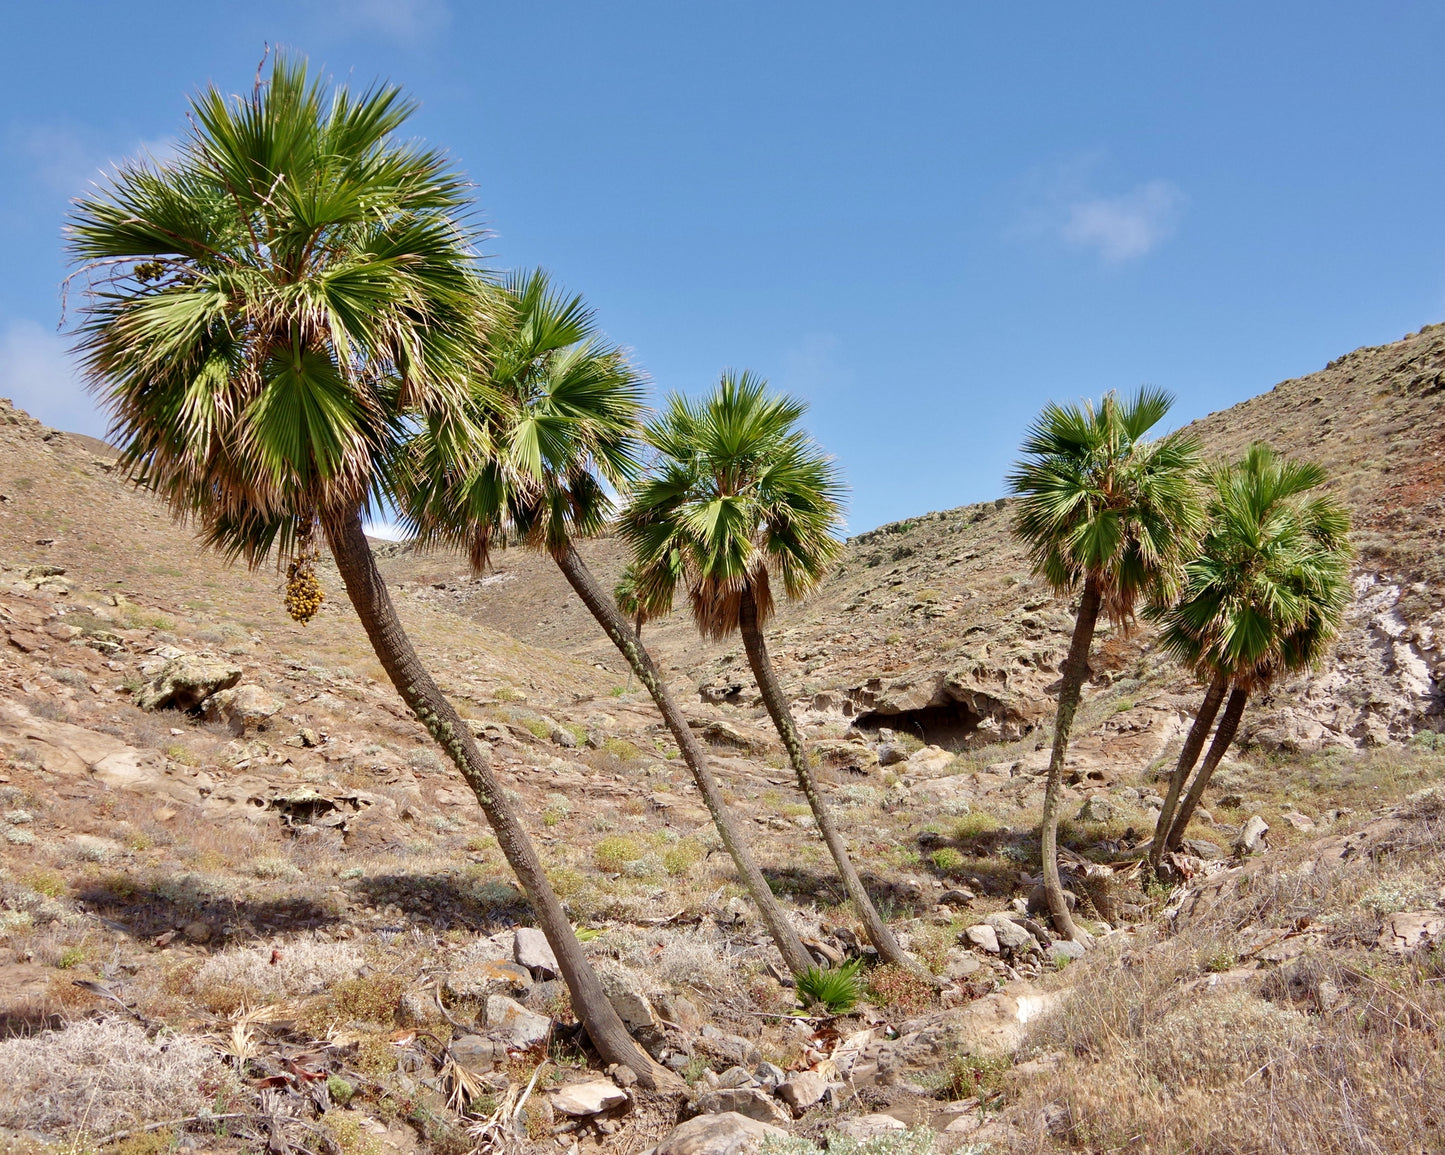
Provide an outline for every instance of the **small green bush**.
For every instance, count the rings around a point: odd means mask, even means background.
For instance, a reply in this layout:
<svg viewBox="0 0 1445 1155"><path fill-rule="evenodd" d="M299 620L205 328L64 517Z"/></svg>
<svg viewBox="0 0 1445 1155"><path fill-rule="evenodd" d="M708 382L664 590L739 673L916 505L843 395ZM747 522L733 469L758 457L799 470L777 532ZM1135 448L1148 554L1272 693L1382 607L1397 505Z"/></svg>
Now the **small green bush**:
<svg viewBox="0 0 1445 1155"><path fill-rule="evenodd" d="M955 848L945 847L932 852L931 859L934 865L938 870L944 873L953 873L962 869L966 861L962 853Z"/></svg>
<svg viewBox="0 0 1445 1155"><path fill-rule="evenodd" d="M839 968L826 970L816 967L810 967L796 979L796 989L804 1006L822 1005L830 1014L841 1014L853 1010L863 993L863 983L860 975L861 961L855 960L842 964Z"/></svg>
<svg viewBox="0 0 1445 1155"><path fill-rule="evenodd" d="M632 838L620 834L601 839L594 848L593 857L597 869L605 873L622 873L625 863L641 859L644 853L643 848Z"/></svg>

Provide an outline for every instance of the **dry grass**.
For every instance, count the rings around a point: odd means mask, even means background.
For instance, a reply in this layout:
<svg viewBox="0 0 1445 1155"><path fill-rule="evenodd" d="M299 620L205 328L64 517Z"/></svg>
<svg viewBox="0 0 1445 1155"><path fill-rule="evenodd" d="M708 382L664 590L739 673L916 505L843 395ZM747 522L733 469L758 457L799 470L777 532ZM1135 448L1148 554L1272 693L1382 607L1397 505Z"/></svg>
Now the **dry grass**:
<svg viewBox="0 0 1445 1155"><path fill-rule="evenodd" d="M29 1129L77 1137L86 1133L104 1134L127 1125L199 1113L214 1102L227 1077L206 1047L188 1038L163 1035L150 1040L139 1026L124 1019L77 1022L62 1030L0 1042L0 1126Z"/></svg>
<svg viewBox="0 0 1445 1155"><path fill-rule="evenodd" d="M196 971L191 981L193 988L208 1007L218 1010L271 1002L279 999L316 993L355 977L365 962L360 952L348 944L311 942L298 939L278 945L275 949L268 946L231 949L211 956Z"/></svg>
<svg viewBox="0 0 1445 1155"><path fill-rule="evenodd" d="M1072 969L1073 996L1032 1033L1033 1048L1059 1057L1057 1065L1011 1083L1012 1116L1030 1136L1019 1150L1131 1150L1174 1153L1293 1152L1420 1153L1445 1149L1445 994L1440 953L1399 959L1373 948L1383 916L1402 902L1425 901L1445 876L1445 791L1418 794L1402 808L1409 820L1368 854L1333 866L1314 866L1306 854L1282 855L1176 931L1166 925L1128 950L1100 951ZM1264 941L1288 942L1307 929L1302 952L1277 964L1254 965L1254 950Z"/></svg>

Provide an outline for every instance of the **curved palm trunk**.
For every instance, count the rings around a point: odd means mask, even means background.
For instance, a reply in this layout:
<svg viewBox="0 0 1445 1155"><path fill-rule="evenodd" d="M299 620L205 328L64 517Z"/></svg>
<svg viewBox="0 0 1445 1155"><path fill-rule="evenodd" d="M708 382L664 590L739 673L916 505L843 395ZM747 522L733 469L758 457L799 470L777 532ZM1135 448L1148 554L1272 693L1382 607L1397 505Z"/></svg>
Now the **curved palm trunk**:
<svg viewBox="0 0 1445 1155"><path fill-rule="evenodd" d="M1158 819L1149 857L1151 865L1157 869L1165 849L1166 836L1171 829L1181 791L1196 763L1228 689L1229 675L1217 671L1210 684L1181 750L1175 769L1171 775L1163 807Z"/></svg>
<svg viewBox="0 0 1445 1155"><path fill-rule="evenodd" d="M1087 662L1101 604L1101 597L1097 582L1090 577L1084 587L1069 650L1064 663L1041 822L1041 850L1043 881L1047 901L1056 930L1076 942L1083 936L1069 912L1059 874L1057 856L1057 831L1064 762L1073 722L1081 697L1082 687L1088 668Z"/></svg>
<svg viewBox="0 0 1445 1155"><path fill-rule="evenodd" d="M1178 848L1212 774L1233 740L1247 703L1249 691L1236 686L1230 695L1209 750L1174 820L1166 841L1166 849L1173 850Z"/></svg>
<svg viewBox="0 0 1445 1155"><path fill-rule="evenodd" d="M813 963L757 865L744 838L736 828L709 767L705 754L672 696L656 664L640 641L640 628L635 634L612 600L608 598L573 545L569 542L565 549L552 555L568 582L628 662L631 670L651 695L690 770L720 836L788 969L795 975L802 974Z"/></svg>
<svg viewBox="0 0 1445 1155"><path fill-rule="evenodd" d="M744 589L739 616L740 630L750 665L765 705L785 746L799 786L810 806L820 833L834 860L849 898L863 920L868 937L884 961L921 974L923 969L899 945L878 913L847 853L846 845L836 828L808 765L805 751L782 689L774 671L759 624L756 603L749 589Z"/></svg>
<svg viewBox="0 0 1445 1155"><path fill-rule="evenodd" d="M677 1077L651 1060L632 1040L594 973L546 876L532 844L495 777L489 754L482 751L459 715L421 663L399 619L365 537L359 512L324 521L326 535L350 600L386 673L405 702L459 769L481 805L508 862L527 894L540 926L554 952L576 1013L603 1061L631 1067L645 1087L667 1091L683 1086Z"/></svg>

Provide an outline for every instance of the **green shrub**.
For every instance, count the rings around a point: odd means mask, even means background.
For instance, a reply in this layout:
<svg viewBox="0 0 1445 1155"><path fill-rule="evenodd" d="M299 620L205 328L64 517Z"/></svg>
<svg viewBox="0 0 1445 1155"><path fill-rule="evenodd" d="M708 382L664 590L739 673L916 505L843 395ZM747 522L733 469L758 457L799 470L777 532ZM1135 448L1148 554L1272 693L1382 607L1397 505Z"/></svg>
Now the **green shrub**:
<svg viewBox="0 0 1445 1155"><path fill-rule="evenodd" d="M933 852L930 857L935 867L940 871L947 874L955 873L963 868L966 860L961 852L954 848L944 847Z"/></svg>
<svg viewBox="0 0 1445 1155"><path fill-rule="evenodd" d="M621 873L625 863L641 859L644 853L643 848L632 838L621 835L615 835L600 840L594 849L593 856L597 869L605 873Z"/></svg>
<svg viewBox="0 0 1445 1155"><path fill-rule="evenodd" d="M796 989L804 1006L821 1005L831 1014L845 1013L855 1007L863 992L863 983L860 973L861 961L855 960L842 964L839 968L826 970L816 967L810 967L796 979Z"/></svg>

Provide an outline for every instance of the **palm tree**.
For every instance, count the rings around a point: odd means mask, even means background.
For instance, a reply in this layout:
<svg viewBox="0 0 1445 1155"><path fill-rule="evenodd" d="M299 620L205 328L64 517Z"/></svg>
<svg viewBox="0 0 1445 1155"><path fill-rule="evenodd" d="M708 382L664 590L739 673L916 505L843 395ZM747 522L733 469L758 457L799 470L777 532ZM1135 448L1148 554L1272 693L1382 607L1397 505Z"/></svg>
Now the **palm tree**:
<svg viewBox="0 0 1445 1155"><path fill-rule="evenodd" d="M919 965L902 951L868 896L814 779L801 738L769 656L762 629L774 610L773 576L780 577L787 597L800 599L824 577L842 547L836 534L844 490L835 465L797 425L806 407L792 398L768 394L765 381L750 375L725 373L713 395L698 403L673 395L661 417L647 427L647 438L658 454L654 469L633 490L618 524L635 551L634 595L651 615L670 608L678 583L686 585L695 622L704 635L718 640L739 631L760 693L786 749L800 787L872 943L884 960L916 970Z"/></svg>
<svg viewBox="0 0 1445 1155"><path fill-rule="evenodd" d="M651 695L678 745L721 837L787 965L795 973L803 973L811 961L757 865L718 788L704 752L639 635L646 611L625 582L626 610L606 594L573 544L577 538L597 535L605 526L613 506L607 490L635 477L644 383L620 350L603 343L580 297L566 299L553 292L543 272L509 278L501 288L505 314L492 333L490 377L478 394L472 422L486 431L478 451L466 456L424 431L412 445L413 464L403 503L423 540L465 547L476 570L485 566L492 546L512 539L547 552Z"/></svg>
<svg viewBox="0 0 1445 1155"><path fill-rule="evenodd" d="M1144 437L1167 414L1173 398L1163 391L1143 389L1126 402L1110 392L1099 405L1065 406L1049 403L1031 426L1022 448L1023 460L1009 476L1010 491L1019 498L1013 532L1027 545L1035 574L1042 576L1057 595L1080 593L1075 626L1063 668L1041 825L1042 865L1046 895L1056 928L1076 941L1083 938L1066 905L1057 865L1057 827L1063 767L1073 722L1088 669L1088 656L1100 611L1118 626L1130 626L1139 599L1167 600L1204 524L1193 475L1199 451L1193 439L1176 433L1151 441Z"/></svg>
<svg viewBox="0 0 1445 1155"><path fill-rule="evenodd" d="M1178 847L1209 780L1236 733L1249 697L1281 674L1319 665L1339 630L1349 598L1349 514L1328 495L1314 493L1327 479L1319 465L1284 461L1264 443L1254 443L1239 462L1210 470L1210 525L1197 558L1187 566L1181 599L1161 613L1164 648L1210 679L1210 689L1174 772L1149 857L1156 869L1164 853ZM1211 698L1216 712L1225 685L1232 686L1213 741L1176 814L1173 808L1208 732Z"/></svg>
<svg viewBox="0 0 1445 1155"><path fill-rule="evenodd" d="M312 80L303 61L280 56L250 95L228 98L213 87L191 102L189 133L173 163L134 162L120 167L109 186L76 203L69 227L69 250L92 282L78 341L90 382L109 407L129 475L167 500L176 518L197 522L207 545L257 566L273 553L308 562L315 528L325 535L353 606L385 671L411 710L461 771L478 799L557 957L578 1016L603 1059L632 1067L646 1085L674 1087L676 1080L637 1048L603 991L489 760L419 659L398 618L363 532L363 515L386 497L403 429L415 421L466 441L462 405L484 344L490 294L474 258L468 185L441 153L396 137L416 107L394 85L380 85L358 93Z"/></svg>

